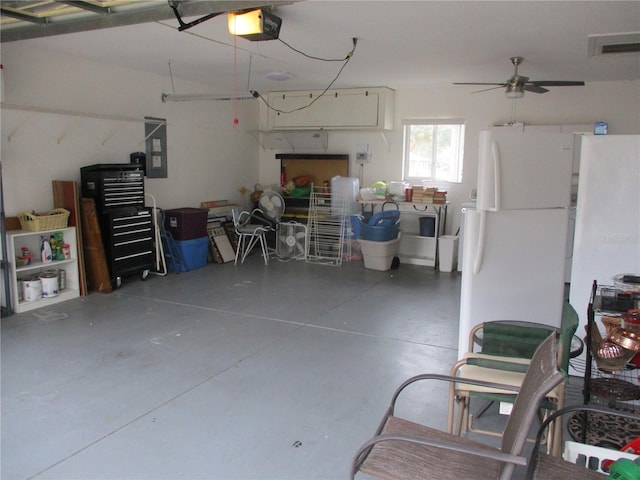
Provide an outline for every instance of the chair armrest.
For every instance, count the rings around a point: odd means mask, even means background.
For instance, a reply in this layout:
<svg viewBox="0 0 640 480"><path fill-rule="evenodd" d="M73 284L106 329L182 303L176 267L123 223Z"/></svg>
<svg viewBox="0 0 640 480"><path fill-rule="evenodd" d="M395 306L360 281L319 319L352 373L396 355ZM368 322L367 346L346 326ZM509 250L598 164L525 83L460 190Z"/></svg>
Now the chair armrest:
<svg viewBox="0 0 640 480"><path fill-rule="evenodd" d="M624 418L638 420L640 419L639 415L619 410L614 410L594 405L573 405L557 410L547 417L541 424L538 430L533 448L530 456L529 463L526 475L527 480L532 480L537 463L538 455L541 444L542 438L548 425L559 417L569 413L581 411L586 412L595 412L604 413Z"/></svg>
<svg viewBox="0 0 640 480"><path fill-rule="evenodd" d="M396 401L402 391L411 384L424 380L436 380L445 381L451 383L461 383L511 391L515 393L519 392L519 387L515 387L511 385L507 385L499 383L472 379L461 379L460 377L438 374L421 374L410 378L403 382L396 390L393 395L389 409L389 413L392 414L395 407Z"/></svg>
<svg viewBox="0 0 640 480"><path fill-rule="evenodd" d="M451 376L456 376L460 368L464 365L474 365L480 367L520 373L526 373L531 360L518 357L510 357L494 355L488 355L480 353L467 353L464 357L455 364L453 366L450 373Z"/></svg>

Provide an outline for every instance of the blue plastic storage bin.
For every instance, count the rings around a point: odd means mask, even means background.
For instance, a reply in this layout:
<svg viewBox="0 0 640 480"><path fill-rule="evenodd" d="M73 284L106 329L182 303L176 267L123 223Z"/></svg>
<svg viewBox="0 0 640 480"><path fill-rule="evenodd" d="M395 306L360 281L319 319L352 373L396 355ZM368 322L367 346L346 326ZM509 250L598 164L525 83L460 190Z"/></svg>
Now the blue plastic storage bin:
<svg viewBox="0 0 640 480"><path fill-rule="evenodd" d="M378 241L380 242L393 240L397 237L399 229L398 225L400 217L400 213L397 209L392 211L382 211L375 214L366 222L361 224L361 238L365 240Z"/></svg>
<svg viewBox="0 0 640 480"><path fill-rule="evenodd" d="M174 271L188 271L206 266L207 262L207 256L209 240L208 237L201 237L189 240L179 240L175 242L182 255L185 265L180 265L172 262L168 263L168 269Z"/></svg>

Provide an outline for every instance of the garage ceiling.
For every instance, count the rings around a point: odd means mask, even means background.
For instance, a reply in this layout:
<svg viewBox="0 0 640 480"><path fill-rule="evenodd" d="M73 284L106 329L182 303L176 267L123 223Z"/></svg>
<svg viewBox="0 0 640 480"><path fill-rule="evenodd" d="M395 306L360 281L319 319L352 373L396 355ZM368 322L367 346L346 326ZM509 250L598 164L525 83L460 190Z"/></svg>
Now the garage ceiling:
<svg viewBox="0 0 640 480"><path fill-rule="evenodd" d="M165 1L153 0L80 0L72 1L52 0L0 1L0 24L2 28L1 37L4 42L93 30L105 28L175 19L184 16L202 15L202 20L230 11L239 11L267 6L271 8L293 2L289 1L224 1L182 0Z"/></svg>
<svg viewBox="0 0 640 480"><path fill-rule="evenodd" d="M97 0L80 2L28 1L2 1L1 21L2 50L24 41L33 47L165 76L175 75L175 93L184 93L180 79L200 82L207 93L229 93L235 81L260 91L299 89L343 88L367 86L387 86L393 88L421 88L458 82L503 82L513 73L509 57L521 55L525 59L518 72L535 80L581 80L585 81L640 80L640 56L636 53L622 53L593 57L589 53L589 37L640 31L640 1L365 1L312 0L300 1L221 1L187 0L175 2L185 23L210 14L269 5L283 21L279 40L253 42L229 35L225 18L212 18L184 31L178 31L180 25L168 1ZM328 59L344 59L352 49L354 36L358 39L357 48L349 63L338 76L342 64L311 59L306 55ZM274 72L289 72L293 77L285 82L269 79L266 75ZM463 95L476 90L471 86L457 86ZM501 90L484 94L503 96ZM234 61L237 65L237 77L234 81Z"/></svg>

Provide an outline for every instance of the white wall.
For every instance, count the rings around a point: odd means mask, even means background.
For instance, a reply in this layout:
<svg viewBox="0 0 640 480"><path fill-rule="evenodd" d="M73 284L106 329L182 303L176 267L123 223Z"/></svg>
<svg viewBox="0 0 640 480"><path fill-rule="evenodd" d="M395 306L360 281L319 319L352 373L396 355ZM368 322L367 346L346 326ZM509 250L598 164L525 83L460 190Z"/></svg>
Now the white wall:
<svg viewBox="0 0 640 480"><path fill-rule="evenodd" d="M513 102L505 98L501 90L470 94L468 88L457 86L444 86L428 88L396 91L394 131L384 133L369 131L329 132L329 147L327 153L348 153L351 159L350 176L360 176L359 167L354 161L357 144L368 143L373 154L372 162L366 165L361 180L361 185L368 186L379 180L402 180L402 119L421 118L464 118L466 123L465 155L463 170L463 182L459 184L444 184L439 186L447 191L450 203L447 232L454 234L459 225L460 205L468 201L469 195L476 182L476 169L479 131L495 123L506 123L512 119ZM544 95L529 93L515 103L515 121L530 124L590 124L602 120L609 122L609 132L613 134L627 134L640 133L640 81L594 82L582 87L554 88ZM272 150L260 150L260 179L263 184L278 184L279 164L274 155L279 152ZM261 111L261 123L265 124L265 112Z"/></svg>
<svg viewBox="0 0 640 480"><path fill-rule="evenodd" d="M168 179L146 179L146 192L154 194L160 208L196 207L201 201L225 198L240 202L243 198L238 191L241 187L252 187L258 180L258 144L252 132L257 129L257 102L238 102L239 127L233 128L234 108L232 102L201 102L161 103L161 92L171 92L170 76L158 76L29 48L23 41L2 45L4 103L58 111L52 114L13 108L2 108L1 151L5 211L7 216L13 216L22 211L45 211L53 208L51 180L80 180L80 167L97 163L128 163L130 152L144 151L144 116L167 118ZM206 91L206 86L192 84L176 79L183 92ZM115 116L124 120L94 118L93 114ZM90 115L80 116L62 113L66 111L86 113Z"/></svg>
<svg viewBox="0 0 640 480"><path fill-rule="evenodd" d="M161 92L171 92L170 75L158 76L29 48L26 41L1 44L5 103L131 118L137 121L118 121L2 108L1 149L5 210L8 217L25 210L43 211L52 208L51 179L79 180L79 167L96 163L127 163L131 152L144 150L144 115L168 119L168 179L147 179L147 191L155 195L161 208L197 206L200 201L224 198L241 201L240 187L251 189L255 183L279 184L279 165L274 150L262 150L255 139L256 131L265 124L263 111L258 119L258 101L238 102L240 126L233 129L234 105L230 102L207 102L161 103ZM401 180L402 160L401 120L407 118L464 118L467 124L463 183L446 185L450 202L448 232L455 232L459 224L459 206L466 201L475 184L478 132L492 123L511 121L513 104L498 90L471 95L467 87L444 86L396 91L394 130L386 133L367 131L330 132L328 153L348 153L353 160L357 144L368 143L374 157L362 173L362 185L369 185L378 180ZM555 88L543 95L529 93L516 103L515 120L531 124L592 123L598 120L608 120L611 134L640 133L640 81L630 82L594 82L582 87ZM191 84L176 78L181 92L207 91L206 85ZM357 165L352 162L350 175L361 176Z"/></svg>

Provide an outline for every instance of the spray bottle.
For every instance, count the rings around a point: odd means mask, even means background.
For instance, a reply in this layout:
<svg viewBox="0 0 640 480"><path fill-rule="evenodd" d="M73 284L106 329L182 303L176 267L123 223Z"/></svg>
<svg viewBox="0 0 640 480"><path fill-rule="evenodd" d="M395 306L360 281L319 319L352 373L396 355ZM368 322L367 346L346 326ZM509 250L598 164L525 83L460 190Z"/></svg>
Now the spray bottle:
<svg viewBox="0 0 640 480"><path fill-rule="evenodd" d="M42 240L41 251L41 257L42 263L49 263L53 260L51 246L49 242L46 237L42 237L41 240Z"/></svg>

